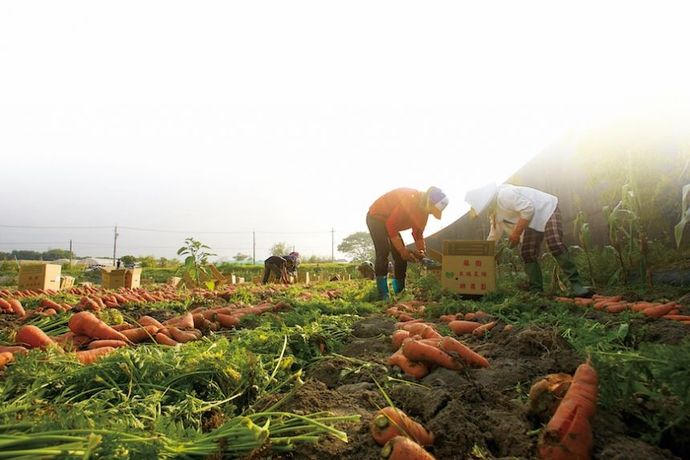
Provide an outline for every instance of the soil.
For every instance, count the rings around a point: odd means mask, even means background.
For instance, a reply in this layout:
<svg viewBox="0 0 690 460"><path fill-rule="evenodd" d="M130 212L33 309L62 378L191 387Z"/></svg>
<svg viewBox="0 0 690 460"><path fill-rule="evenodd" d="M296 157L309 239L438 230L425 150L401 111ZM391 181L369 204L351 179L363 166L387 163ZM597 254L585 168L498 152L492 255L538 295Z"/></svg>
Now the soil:
<svg viewBox="0 0 690 460"><path fill-rule="evenodd" d="M437 459L536 458L537 434L541 424L527 413L527 394L532 383L547 374L558 372L573 373L582 360L555 329L530 328L496 332L484 339L472 338L465 340L468 345L489 359L491 367L484 369L463 369L456 371L437 369L420 381L410 380L388 367L386 361L391 352L390 335L394 328L394 321L384 316L373 316L356 324L353 336L337 356L326 357L306 370L307 380L283 409L300 413L327 411L342 415L359 414L362 421L341 427L348 434L348 443L327 439L278 458L301 460L356 459L377 459L381 448L373 440L369 432L369 424L376 410L387 404L375 382L383 386L388 396L396 406L424 425L436 435L436 442L429 450ZM626 435L628 429L620 417L612 414L597 414L593 420L595 439L593 457L603 459L654 460L677 458L671 452ZM675 332L657 332L668 340L674 340ZM646 324L646 334L658 334L650 324ZM663 326L659 331L671 330Z"/></svg>

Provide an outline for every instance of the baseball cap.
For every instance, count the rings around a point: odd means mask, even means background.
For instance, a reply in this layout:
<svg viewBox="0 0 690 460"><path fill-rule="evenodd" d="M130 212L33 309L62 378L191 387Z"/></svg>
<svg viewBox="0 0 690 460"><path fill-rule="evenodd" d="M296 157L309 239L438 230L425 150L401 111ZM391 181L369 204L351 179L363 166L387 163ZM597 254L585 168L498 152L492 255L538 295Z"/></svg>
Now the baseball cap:
<svg viewBox="0 0 690 460"><path fill-rule="evenodd" d="M441 219L442 212L448 204L449 200L443 191L439 187L431 186L427 191L428 208L429 208L432 215L438 219Z"/></svg>

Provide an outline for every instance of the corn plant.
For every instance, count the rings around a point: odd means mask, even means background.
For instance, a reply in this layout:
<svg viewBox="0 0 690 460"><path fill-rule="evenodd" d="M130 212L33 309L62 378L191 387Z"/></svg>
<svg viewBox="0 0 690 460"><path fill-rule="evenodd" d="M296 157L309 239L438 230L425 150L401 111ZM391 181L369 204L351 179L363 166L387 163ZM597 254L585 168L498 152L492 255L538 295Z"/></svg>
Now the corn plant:
<svg viewBox="0 0 690 460"><path fill-rule="evenodd" d="M579 242L579 246L575 245L570 247L573 249L582 251L585 255L588 267L588 271L591 284L595 288L597 287L593 275L594 271L592 266L591 253L592 248L591 235L589 224L586 220L584 212L580 211L576 217L574 224L574 230Z"/></svg>

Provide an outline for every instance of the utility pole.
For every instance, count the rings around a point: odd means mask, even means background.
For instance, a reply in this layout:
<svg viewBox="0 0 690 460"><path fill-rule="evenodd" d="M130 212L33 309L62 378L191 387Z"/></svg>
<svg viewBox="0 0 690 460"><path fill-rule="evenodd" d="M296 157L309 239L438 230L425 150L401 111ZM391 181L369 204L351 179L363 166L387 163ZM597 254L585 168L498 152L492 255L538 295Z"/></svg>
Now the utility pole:
<svg viewBox="0 0 690 460"><path fill-rule="evenodd" d="M116 267L116 255L117 239L119 235L117 229L117 225L115 225L114 230L114 238L113 257L113 266Z"/></svg>
<svg viewBox="0 0 690 460"><path fill-rule="evenodd" d="M71 269L72 265L73 253L72 241L70 238L69 243L69 247L70 259L69 266Z"/></svg>
<svg viewBox="0 0 690 460"><path fill-rule="evenodd" d="M256 244L255 231L254 229L252 233L253 237L253 241L252 258L252 263L255 264L256 264L256 253L255 255L256 248Z"/></svg>
<svg viewBox="0 0 690 460"><path fill-rule="evenodd" d="M332 241L332 254L331 261L334 262L334 230L333 227L331 231Z"/></svg>

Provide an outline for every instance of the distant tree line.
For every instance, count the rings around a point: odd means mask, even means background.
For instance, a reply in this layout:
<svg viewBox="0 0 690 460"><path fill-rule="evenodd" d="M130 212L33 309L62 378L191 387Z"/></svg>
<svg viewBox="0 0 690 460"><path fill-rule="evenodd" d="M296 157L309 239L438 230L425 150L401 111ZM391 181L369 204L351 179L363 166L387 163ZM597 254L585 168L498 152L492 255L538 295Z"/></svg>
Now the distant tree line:
<svg viewBox="0 0 690 460"><path fill-rule="evenodd" d="M70 251L62 249L49 249L48 251L42 252L30 250L13 250L10 252L0 252L0 260L14 260L15 258L18 260L33 260L52 261L60 259L70 259Z"/></svg>

